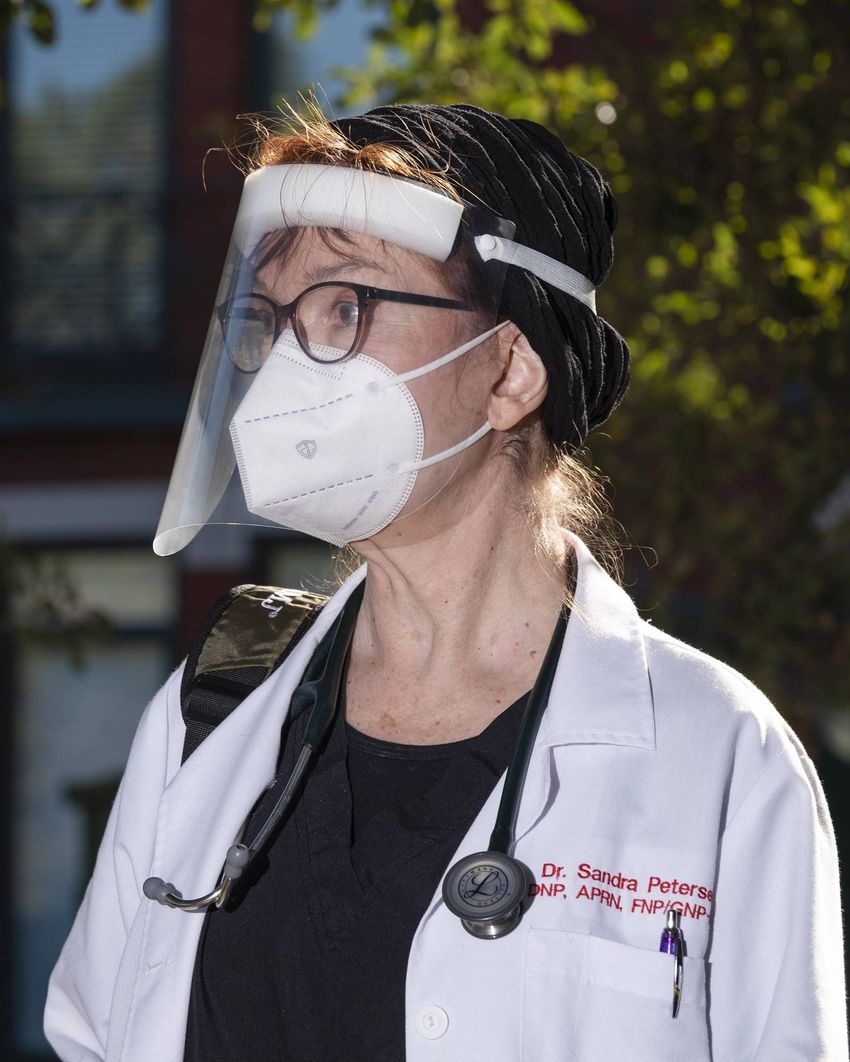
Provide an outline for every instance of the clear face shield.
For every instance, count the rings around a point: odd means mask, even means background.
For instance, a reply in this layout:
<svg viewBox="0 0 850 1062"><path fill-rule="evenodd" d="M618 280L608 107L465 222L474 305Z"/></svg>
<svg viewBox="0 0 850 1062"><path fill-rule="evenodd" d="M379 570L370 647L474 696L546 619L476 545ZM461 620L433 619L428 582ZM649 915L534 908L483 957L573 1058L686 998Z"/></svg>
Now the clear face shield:
<svg viewBox="0 0 850 1062"><path fill-rule="evenodd" d="M175 464L154 544L155 553L168 556L185 547L205 524L248 524L291 528L339 545L373 536L389 524L418 511L450 483L466 450L489 430L479 361L501 324L496 317L508 256L495 257L510 241L515 225L427 186L401 178L333 166L281 165L262 168L247 178Z"/></svg>

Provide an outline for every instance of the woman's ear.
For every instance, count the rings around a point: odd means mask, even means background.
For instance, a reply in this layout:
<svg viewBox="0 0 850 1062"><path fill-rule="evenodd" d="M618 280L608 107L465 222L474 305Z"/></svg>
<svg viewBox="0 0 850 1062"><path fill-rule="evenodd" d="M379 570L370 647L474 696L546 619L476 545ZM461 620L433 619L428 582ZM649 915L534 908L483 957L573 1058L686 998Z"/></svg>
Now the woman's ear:
<svg viewBox="0 0 850 1062"><path fill-rule="evenodd" d="M542 361L525 336L516 326L510 326L497 333L500 343L499 355L502 373L492 388L488 408L488 421L495 430L505 431L512 428L541 405L548 391L548 376Z"/></svg>

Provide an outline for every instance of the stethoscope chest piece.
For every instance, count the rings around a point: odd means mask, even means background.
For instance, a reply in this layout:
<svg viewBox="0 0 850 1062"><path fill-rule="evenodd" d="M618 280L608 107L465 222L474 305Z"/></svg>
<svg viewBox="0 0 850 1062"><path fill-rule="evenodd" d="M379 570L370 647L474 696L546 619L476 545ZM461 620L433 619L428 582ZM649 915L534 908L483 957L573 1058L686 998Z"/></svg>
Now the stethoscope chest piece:
<svg viewBox="0 0 850 1062"><path fill-rule="evenodd" d="M460 918L465 929L472 935L482 939L497 939L512 931L518 923L521 915L521 905L528 889L528 875L521 863L504 853L489 851L468 855L453 865L444 878L442 892L447 908Z"/></svg>

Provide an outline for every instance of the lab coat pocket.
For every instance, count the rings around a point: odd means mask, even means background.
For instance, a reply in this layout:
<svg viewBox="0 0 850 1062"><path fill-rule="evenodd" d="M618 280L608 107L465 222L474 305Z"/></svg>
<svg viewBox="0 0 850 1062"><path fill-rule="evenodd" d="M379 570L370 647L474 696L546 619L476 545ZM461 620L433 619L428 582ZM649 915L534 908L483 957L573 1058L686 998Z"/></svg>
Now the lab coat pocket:
<svg viewBox="0 0 850 1062"><path fill-rule="evenodd" d="M669 955L601 938L552 929L531 928L527 939L523 985L522 1062L682 1062L710 1062L705 1001L705 962L701 959L685 957L681 1004L677 1018L672 1018L674 959Z"/></svg>
<svg viewBox="0 0 850 1062"><path fill-rule="evenodd" d="M672 1008L675 960L667 953L639 948L592 935L587 938L581 981L581 999L575 1039L575 1062L601 1062L610 1058L625 1062L710 1062L706 1011L705 962L699 958L685 957L680 1008L676 1018L672 1018Z"/></svg>
<svg viewBox="0 0 850 1062"><path fill-rule="evenodd" d="M523 972L522 1001L521 1062L565 1062L574 1058L574 1045L583 965L588 937L560 930L531 927L526 940Z"/></svg>

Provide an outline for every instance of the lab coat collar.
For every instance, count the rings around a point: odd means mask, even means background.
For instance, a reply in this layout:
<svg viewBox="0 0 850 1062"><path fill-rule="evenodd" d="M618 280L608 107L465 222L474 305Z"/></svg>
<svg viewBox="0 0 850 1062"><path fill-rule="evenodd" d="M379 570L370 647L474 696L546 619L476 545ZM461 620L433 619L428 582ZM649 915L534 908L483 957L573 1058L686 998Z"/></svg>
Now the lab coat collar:
<svg viewBox="0 0 850 1062"><path fill-rule="evenodd" d="M574 602L537 744L549 746L580 743L624 745L652 750L656 747L653 699L641 621L632 599L603 569L580 536L565 530L564 535L577 556L577 579ZM364 563L332 599L335 613L365 575L368 567Z"/></svg>
<svg viewBox="0 0 850 1062"><path fill-rule="evenodd" d="M542 742L549 746L578 743L615 744L655 750L655 723L651 686L641 622L631 598L601 567L583 541L570 531L564 534L576 552L578 567L575 598L540 735Z"/></svg>

